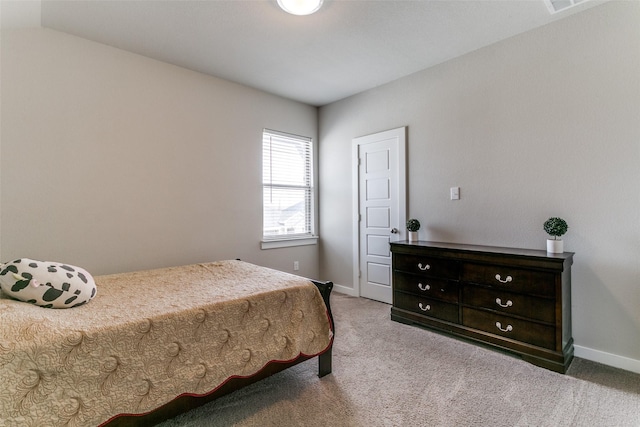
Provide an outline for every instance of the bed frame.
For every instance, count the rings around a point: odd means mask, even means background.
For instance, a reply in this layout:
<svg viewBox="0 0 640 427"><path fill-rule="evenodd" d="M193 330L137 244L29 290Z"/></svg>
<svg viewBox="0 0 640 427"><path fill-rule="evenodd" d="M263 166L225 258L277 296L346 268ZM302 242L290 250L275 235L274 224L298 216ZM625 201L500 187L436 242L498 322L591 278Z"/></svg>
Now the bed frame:
<svg viewBox="0 0 640 427"><path fill-rule="evenodd" d="M149 413L136 415L128 414L121 414L100 425L109 427L132 426L144 427L154 425L212 401L220 397L242 388L314 357L302 355L292 361L286 362L270 362L256 374L249 377L232 377L220 386L207 394L194 396L190 395L182 395ZM333 288L333 283L312 281L318 288L326 306L335 337L335 326L330 305L330 295ZM332 372L332 343L322 354L318 355L318 376L322 377Z"/></svg>

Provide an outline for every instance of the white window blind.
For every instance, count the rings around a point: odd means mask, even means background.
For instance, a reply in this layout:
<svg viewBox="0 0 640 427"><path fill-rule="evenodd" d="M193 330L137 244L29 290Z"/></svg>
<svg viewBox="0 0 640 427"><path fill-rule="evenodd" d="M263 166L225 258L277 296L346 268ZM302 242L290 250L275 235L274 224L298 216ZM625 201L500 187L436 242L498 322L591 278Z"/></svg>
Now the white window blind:
<svg viewBox="0 0 640 427"><path fill-rule="evenodd" d="M313 235L313 200L312 139L264 129L263 134L263 239L267 240L309 237Z"/></svg>

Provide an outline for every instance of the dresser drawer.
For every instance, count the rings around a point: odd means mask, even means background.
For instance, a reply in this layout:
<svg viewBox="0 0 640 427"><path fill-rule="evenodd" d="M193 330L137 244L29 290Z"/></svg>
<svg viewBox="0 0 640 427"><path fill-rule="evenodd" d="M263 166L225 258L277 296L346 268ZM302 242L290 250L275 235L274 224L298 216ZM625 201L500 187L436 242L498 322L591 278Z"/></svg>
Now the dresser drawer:
<svg viewBox="0 0 640 427"><path fill-rule="evenodd" d="M550 349L555 349L555 327L514 318L503 315L475 309L464 307L462 309L462 324L469 327L526 343Z"/></svg>
<svg viewBox="0 0 640 427"><path fill-rule="evenodd" d="M550 323L555 323L555 299L547 299L512 293L498 289L486 288L470 285L465 285L462 294L462 301L466 305L489 309L508 314L526 317L532 319Z"/></svg>
<svg viewBox="0 0 640 427"><path fill-rule="evenodd" d="M393 266L394 270L424 275L430 277L458 280L460 272L459 262L442 259L426 257L415 255L406 255L395 255L393 259Z"/></svg>
<svg viewBox="0 0 640 427"><path fill-rule="evenodd" d="M398 272L394 272L393 283L394 290L399 290L412 293L418 295L429 298L434 298L445 301L455 303L459 302L459 288L457 282L444 279L439 279L410 274Z"/></svg>
<svg viewBox="0 0 640 427"><path fill-rule="evenodd" d="M459 323L458 306L457 304L451 304L436 300L403 293L401 292L394 292L394 307L410 311L427 316L432 317L451 322Z"/></svg>
<svg viewBox="0 0 640 427"><path fill-rule="evenodd" d="M555 277L553 273L540 272L536 271L499 266L465 263L462 268L462 279L463 281L489 285L493 287L510 291L553 297L555 296Z"/></svg>

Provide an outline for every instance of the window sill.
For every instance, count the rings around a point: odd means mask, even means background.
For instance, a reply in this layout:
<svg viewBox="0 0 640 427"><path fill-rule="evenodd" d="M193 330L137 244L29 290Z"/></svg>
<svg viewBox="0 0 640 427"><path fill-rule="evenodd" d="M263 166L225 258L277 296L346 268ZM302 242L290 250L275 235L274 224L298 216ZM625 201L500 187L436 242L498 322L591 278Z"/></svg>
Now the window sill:
<svg viewBox="0 0 640 427"><path fill-rule="evenodd" d="M317 245L318 236L309 236L307 237L297 237L277 239L269 240L265 240L261 241L261 249L272 249L279 248L300 246L311 245Z"/></svg>

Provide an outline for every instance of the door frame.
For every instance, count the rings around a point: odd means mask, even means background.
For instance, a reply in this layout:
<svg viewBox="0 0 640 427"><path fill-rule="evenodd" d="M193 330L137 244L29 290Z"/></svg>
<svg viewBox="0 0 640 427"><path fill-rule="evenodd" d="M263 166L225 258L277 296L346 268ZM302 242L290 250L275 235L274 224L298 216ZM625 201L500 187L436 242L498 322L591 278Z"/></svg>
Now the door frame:
<svg viewBox="0 0 640 427"><path fill-rule="evenodd" d="M354 190L352 194L352 210L354 213L352 226L353 232L352 236L353 252L353 287L354 291L353 296L361 297L360 282L361 273L360 268L360 221L361 217L360 206L360 195L361 193L359 175L360 168L359 159L360 148L363 144L358 142L358 139L369 136L380 136L380 139L398 137L398 157L397 161L398 175L398 205L399 210L398 217L401 223L397 225L398 231L398 240L406 240L406 234L405 224L407 212L406 155L407 126L401 127L371 134L365 135L352 139L352 187Z"/></svg>

